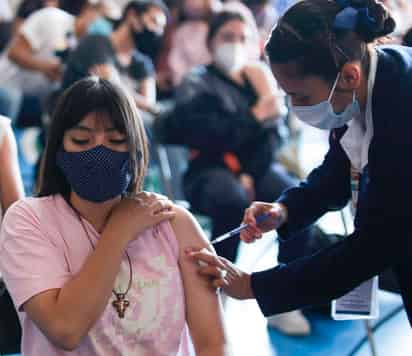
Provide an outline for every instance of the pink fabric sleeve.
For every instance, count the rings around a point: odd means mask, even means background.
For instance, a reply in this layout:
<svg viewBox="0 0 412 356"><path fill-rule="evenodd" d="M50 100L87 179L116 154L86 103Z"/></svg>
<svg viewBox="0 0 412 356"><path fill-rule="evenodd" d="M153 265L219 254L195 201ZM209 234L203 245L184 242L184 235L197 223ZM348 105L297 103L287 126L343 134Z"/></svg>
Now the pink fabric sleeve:
<svg viewBox="0 0 412 356"><path fill-rule="evenodd" d="M17 309L20 311L22 306L27 300L36 295L47 290L60 288L71 278L63 251L46 232L47 222L41 224L32 207L24 201L20 201L12 206L7 212L3 221L0 238L0 271L14 302Z"/></svg>

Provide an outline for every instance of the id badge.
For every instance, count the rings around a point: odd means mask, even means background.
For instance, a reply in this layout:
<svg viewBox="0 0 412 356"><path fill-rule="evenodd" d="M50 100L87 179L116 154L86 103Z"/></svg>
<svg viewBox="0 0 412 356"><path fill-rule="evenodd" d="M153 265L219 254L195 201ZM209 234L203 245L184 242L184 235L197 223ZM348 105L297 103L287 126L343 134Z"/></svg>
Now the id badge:
<svg viewBox="0 0 412 356"><path fill-rule="evenodd" d="M378 292L378 275L364 282L356 288L340 298L332 302L332 318L336 320L346 320L369 319L373 319L379 317ZM367 168L362 175L357 170L352 167L351 170L352 210L353 217L355 215L358 202L359 191L364 184L368 174Z"/></svg>
<svg viewBox="0 0 412 356"><path fill-rule="evenodd" d="M379 315L378 298L378 275L364 282L359 286L340 298L332 302L332 317L336 320L347 320L370 319L376 319Z"/></svg>

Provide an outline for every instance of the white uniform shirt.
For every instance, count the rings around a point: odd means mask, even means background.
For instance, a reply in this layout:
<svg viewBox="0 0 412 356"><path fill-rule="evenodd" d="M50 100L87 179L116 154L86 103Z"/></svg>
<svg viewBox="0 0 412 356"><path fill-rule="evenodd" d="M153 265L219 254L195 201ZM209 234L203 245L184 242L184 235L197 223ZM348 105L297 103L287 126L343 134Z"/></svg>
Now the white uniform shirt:
<svg viewBox="0 0 412 356"><path fill-rule="evenodd" d="M368 155L369 147L373 134L372 107L372 96L375 80L377 68L377 62L378 60L376 51L374 49L370 55L370 65L368 81L368 89L366 109L364 113L352 119L348 124L349 128L340 140L342 146L349 158L353 169L354 169L361 173L367 164L368 162Z"/></svg>
<svg viewBox="0 0 412 356"><path fill-rule="evenodd" d="M13 14L10 5L7 0L6 1L2 0L4 1L0 1L0 22L3 21L11 21L13 18Z"/></svg>
<svg viewBox="0 0 412 356"><path fill-rule="evenodd" d="M68 34L73 33L74 29L75 18L71 15L57 8L47 7L32 14L23 24L20 31L32 48L38 58L50 59L55 57L55 52L59 50L63 50L67 48ZM30 93L39 96L50 91L51 82L41 73L25 69L10 60L7 52L0 57L0 87L16 87L26 93Z"/></svg>

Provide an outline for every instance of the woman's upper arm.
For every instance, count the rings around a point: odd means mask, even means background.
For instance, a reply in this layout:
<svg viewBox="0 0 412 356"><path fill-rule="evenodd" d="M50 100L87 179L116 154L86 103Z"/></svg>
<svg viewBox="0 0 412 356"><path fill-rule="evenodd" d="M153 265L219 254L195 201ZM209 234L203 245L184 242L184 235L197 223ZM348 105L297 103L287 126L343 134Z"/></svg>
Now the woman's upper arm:
<svg viewBox="0 0 412 356"><path fill-rule="evenodd" d="M208 353L207 349L214 349L214 356L225 355L226 341L223 318L223 313L219 296L215 289L210 286L207 279L198 274L198 264L185 255L185 250L190 247L199 248L207 248L213 250L199 225L191 214L185 210L177 207L177 213L176 217L172 222L172 226L176 234L179 245L179 263L185 292L187 320L188 324L197 354Z"/></svg>
<svg viewBox="0 0 412 356"><path fill-rule="evenodd" d="M259 61L249 64L245 66L244 71L247 77L251 80L253 84L259 85L260 92L264 92L268 95L272 93L276 90L276 82L268 66L264 63Z"/></svg>
<svg viewBox="0 0 412 356"><path fill-rule="evenodd" d="M8 123L1 128L6 131L0 144L0 160L2 163L2 168L0 171L0 188L1 206L5 211L10 205L24 196L24 191L18 162L17 147L16 141L12 129ZM3 126L2 122L0 126Z"/></svg>
<svg viewBox="0 0 412 356"><path fill-rule="evenodd" d="M22 56L27 56L31 54L32 54L33 50L28 40L21 34L17 34L14 39L10 46L8 53L8 57L10 60L19 64Z"/></svg>

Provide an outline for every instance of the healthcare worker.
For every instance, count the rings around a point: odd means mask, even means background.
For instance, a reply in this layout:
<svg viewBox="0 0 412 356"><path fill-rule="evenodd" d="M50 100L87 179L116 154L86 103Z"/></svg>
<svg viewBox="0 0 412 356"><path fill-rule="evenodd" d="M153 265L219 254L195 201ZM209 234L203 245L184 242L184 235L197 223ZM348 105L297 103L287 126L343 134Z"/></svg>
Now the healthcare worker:
<svg viewBox="0 0 412 356"><path fill-rule="evenodd" d="M201 269L201 273L211 275L215 286L223 286L227 294L240 299L255 298L264 314L271 315L330 301L347 293L363 282L391 267L398 279L409 320L412 321L412 103L412 49L399 46L375 47L375 40L392 32L396 23L381 3L375 0L302 0L289 9L274 29L266 48L274 75L281 86L290 97L296 113L301 120L317 128L330 130L330 147L322 164L311 173L305 182L287 191L273 204L255 202L245 211L244 222L251 226L240 235L243 241L252 242L264 232L277 229L281 240L291 238L300 230L312 224L328 211L342 209L351 199L355 212L355 231L349 237L311 257L249 275L221 258L217 259L202 251L188 251L189 256L208 262L208 266ZM272 217L257 226L255 218L266 212Z"/></svg>

